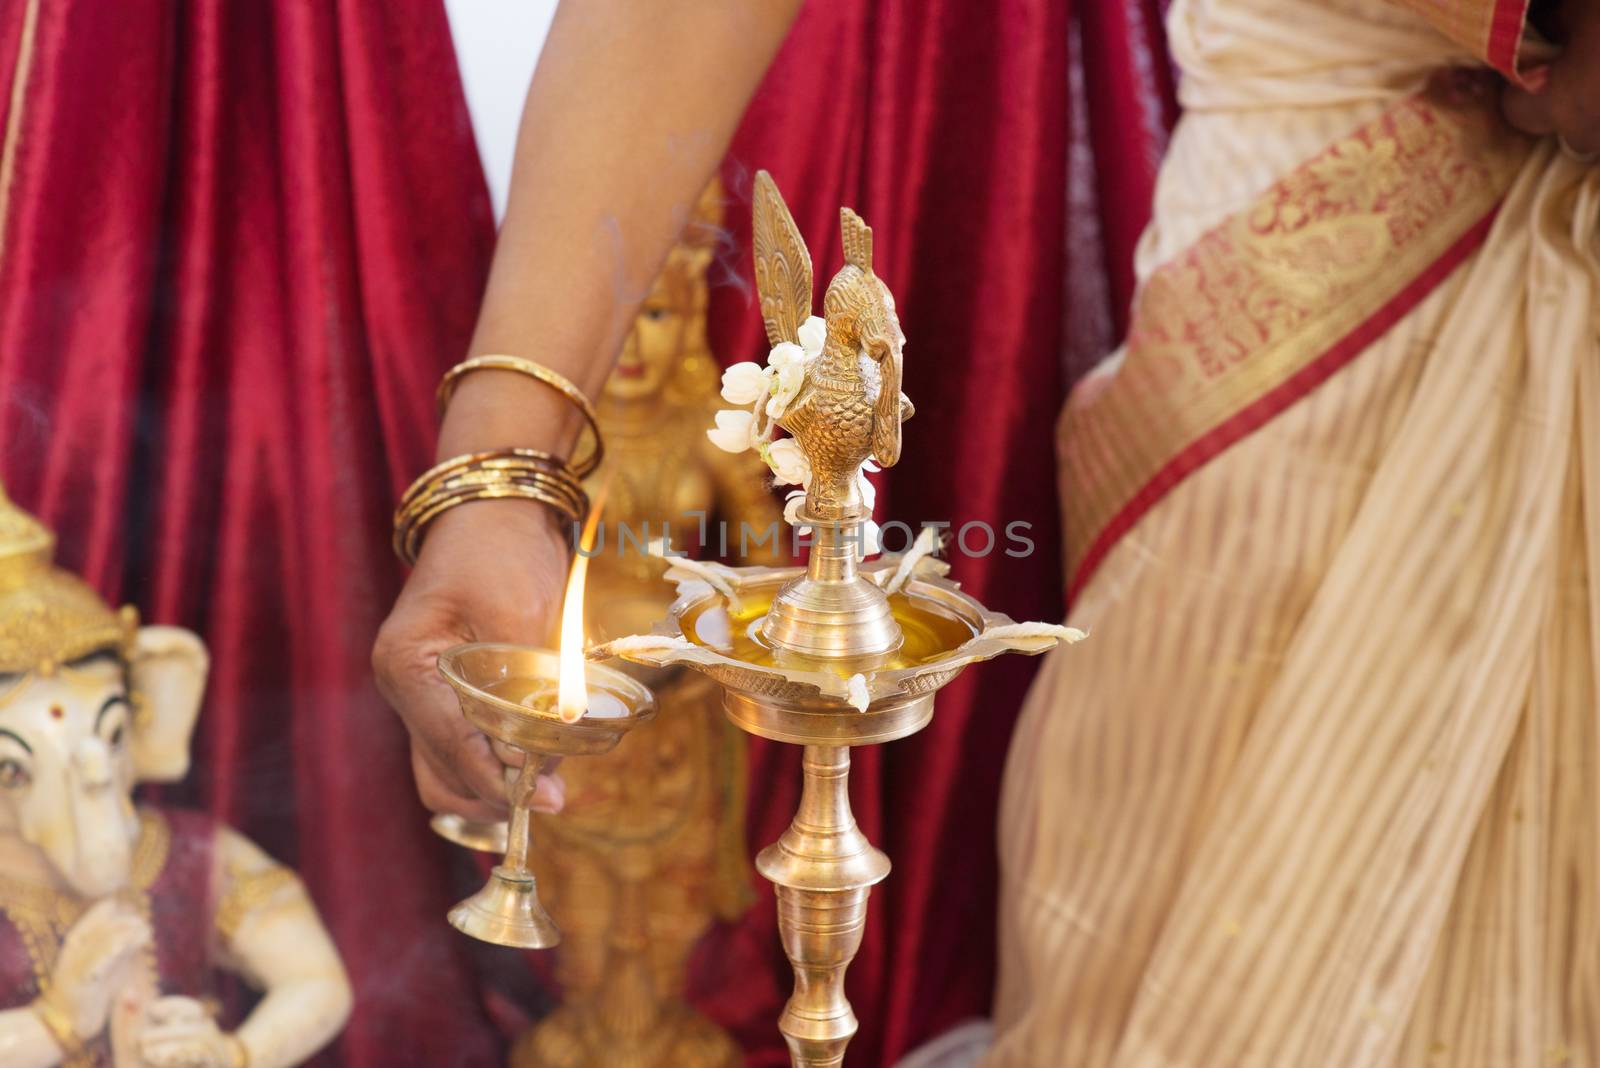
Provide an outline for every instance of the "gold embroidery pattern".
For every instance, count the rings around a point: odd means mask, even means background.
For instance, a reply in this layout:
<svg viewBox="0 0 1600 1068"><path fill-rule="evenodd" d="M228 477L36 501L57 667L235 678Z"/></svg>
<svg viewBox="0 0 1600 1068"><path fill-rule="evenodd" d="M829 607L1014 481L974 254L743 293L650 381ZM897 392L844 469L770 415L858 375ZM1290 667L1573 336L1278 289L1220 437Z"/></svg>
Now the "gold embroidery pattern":
<svg viewBox="0 0 1600 1068"><path fill-rule="evenodd" d="M1491 112L1448 110L1420 96L1404 100L1375 121L1336 142L1149 276L1137 300L1122 367L1097 396L1069 406L1061 421L1060 450L1069 568L1077 588L1086 576L1077 573L1104 533L1135 501L1162 494L1176 482L1169 464L1220 425L1306 370L1442 261L1460 241L1492 213L1525 158L1529 142L1511 133Z"/></svg>
<svg viewBox="0 0 1600 1068"><path fill-rule="evenodd" d="M301 890L300 880L294 871L280 864L247 872L229 871L228 887L218 905L215 920L215 929L224 942L230 944L234 941L245 920L256 910L290 887Z"/></svg>
<svg viewBox="0 0 1600 1068"><path fill-rule="evenodd" d="M93 904L58 890L0 875L0 913L15 926L31 960L39 994L46 993L61 945L72 927ZM129 895L148 923L151 918L150 890L166 865L171 843L170 827L159 811L139 809L140 830L131 864ZM62 1068L93 1068L96 1055L92 1049L70 1052L61 1063ZM147 952L147 966L154 970L153 949Z"/></svg>

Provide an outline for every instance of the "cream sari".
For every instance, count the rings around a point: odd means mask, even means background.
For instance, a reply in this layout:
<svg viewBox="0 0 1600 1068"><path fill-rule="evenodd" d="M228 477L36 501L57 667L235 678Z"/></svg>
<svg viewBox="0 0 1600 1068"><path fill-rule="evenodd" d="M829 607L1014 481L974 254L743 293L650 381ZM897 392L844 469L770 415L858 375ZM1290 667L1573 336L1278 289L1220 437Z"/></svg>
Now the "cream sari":
<svg viewBox="0 0 1600 1068"><path fill-rule="evenodd" d="M1417 95L1439 68L1487 60L1509 70L1525 12L1516 0L1416 0L1420 15L1373 0L1177 0L1169 20L1187 111L1169 150L1139 264L1141 291L1128 344L1077 392L1062 420L1062 489L1075 591L1070 619L1092 637L1048 659L1014 741L1001 814L1001 976L990 1068L1351 1068L1394 1065L1493 1068L1600 1065L1600 630L1600 349L1596 326L1600 173L1500 128L1493 99L1453 108Z"/></svg>

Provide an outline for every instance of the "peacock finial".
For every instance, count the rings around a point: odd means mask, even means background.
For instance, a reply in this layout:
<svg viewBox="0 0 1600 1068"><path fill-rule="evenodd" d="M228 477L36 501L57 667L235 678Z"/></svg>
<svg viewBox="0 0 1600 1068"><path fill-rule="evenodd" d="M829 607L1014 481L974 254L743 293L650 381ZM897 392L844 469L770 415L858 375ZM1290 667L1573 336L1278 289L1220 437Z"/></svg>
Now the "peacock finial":
<svg viewBox="0 0 1600 1068"><path fill-rule="evenodd" d="M811 314L813 279L811 257L800 231L770 174L763 170L757 172L754 185L752 239L756 281L764 324L770 346L798 342L800 327Z"/></svg>
<svg viewBox="0 0 1600 1068"><path fill-rule="evenodd" d="M914 411L900 390L902 335L890 290L873 271L873 230L849 207L839 209L844 263L825 288L821 322L812 318L813 265L801 233L769 173L760 170L754 179L752 231L755 275L764 325L772 350L766 370L754 364L736 366L725 381L724 398L736 403L754 403L750 417L737 412L721 413L711 440L734 451L752 445L765 456L803 454L803 462L781 463L773 470L793 482L795 469L803 473L806 501L802 512L818 520L859 521L868 515L861 489L863 464L870 459L887 468L900 459L900 423ZM768 444L774 423L791 434L796 444L775 454Z"/></svg>
<svg viewBox="0 0 1600 1068"><path fill-rule="evenodd" d="M848 207L841 207L840 214L843 250L845 262L865 273L871 274L873 250L871 229L860 216Z"/></svg>

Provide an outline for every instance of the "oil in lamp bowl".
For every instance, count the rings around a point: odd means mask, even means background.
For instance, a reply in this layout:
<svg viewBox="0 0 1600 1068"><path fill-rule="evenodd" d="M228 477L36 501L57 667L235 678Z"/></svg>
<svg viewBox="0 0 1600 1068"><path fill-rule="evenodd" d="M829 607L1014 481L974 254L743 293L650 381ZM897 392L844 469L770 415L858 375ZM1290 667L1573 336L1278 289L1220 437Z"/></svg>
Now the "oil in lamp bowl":
<svg viewBox="0 0 1600 1068"><path fill-rule="evenodd" d="M551 756L601 755L613 749L627 731L655 717L657 706L651 690L630 675L603 664L589 663L585 672L591 707L583 718L569 724L561 719L555 707L555 684L559 669L559 655L553 650L502 643L472 643L451 648L438 657L439 672L455 691L465 717L490 737L519 750Z"/></svg>
<svg viewBox="0 0 1600 1068"><path fill-rule="evenodd" d="M738 726L753 734L790 744L849 746L878 744L911 735L926 726L932 715L934 694L958 675L967 661L953 661L950 654L989 627L1009 623L1010 618L991 611L950 582L913 580L889 599L890 612L904 638L892 652L850 660L809 660L763 644L760 624L777 593L804 570L796 568L739 568L739 612L730 611L726 598L712 589L683 597L671 607L677 630L695 644L724 653L728 659L694 665L723 686L725 712ZM846 677L858 670L870 671L883 687L865 710L858 710L816 688L813 672L824 672Z"/></svg>

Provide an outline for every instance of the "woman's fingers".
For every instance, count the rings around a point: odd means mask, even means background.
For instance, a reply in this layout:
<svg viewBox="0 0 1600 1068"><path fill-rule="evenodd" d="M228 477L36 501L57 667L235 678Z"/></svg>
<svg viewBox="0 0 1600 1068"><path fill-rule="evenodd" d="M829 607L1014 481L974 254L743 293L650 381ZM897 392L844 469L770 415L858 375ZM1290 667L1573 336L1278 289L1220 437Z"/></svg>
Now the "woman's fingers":
<svg viewBox="0 0 1600 1068"><path fill-rule="evenodd" d="M403 719L412 737L414 770L418 771L418 788L424 804L434 811L454 812L471 817L465 806L503 814L506 792L499 762L494 759L484 736L465 719L453 692L436 673L437 652L461 639L442 624L443 613L425 607L392 617L381 632L374 650L374 666L380 692ZM424 764L431 773L425 787L421 769Z"/></svg>
<svg viewBox="0 0 1600 1068"><path fill-rule="evenodd" d="M1549 84L1549 67L1543 67L1527 73L1524 87L1508 83L1502 96L1502 110L1509 123L1523 132L1539 136L1545 136L1555 131L1555 123L1551 100L1548 94Z"/></svg>
<svg viewBox="0 0 1600 1068"><path fill-rule="evenodd" d="M540 774L537 779L535 787L528 806L534 811L549 814L559 813L565 805L565 786L564 781L559 774Z"/></svg>
<svg viewBox="0 0 1600 1068"><path fill-rule="evenodd" d="M534 789L529 796L527 805L531 810L554 815L564 807L565 795L565 783L556 771L561 762L561 757L550 757L537 754L530 755L500 741L491 740L491 752L504 767L507 784L514 783L528 759L538 760Z"/></svg>
<svg viewBox="0 0 1600 1068"><path fill-rule="evenodd" d="M481 732L467 724L467 732L456 736L452 757L454 765L470 789L480 798L499 807L502 815L509 800L509 792L505 779L503 765L492 753L488 738ZM458 714L461 723L466 724L465 718Z"/></svg>
<svg viewBox="0 0 1600 1068"><path fill-rule="evenodd" d="M419 796L424 806L432 813L458 815L468 820L494 822L505 818L505 808L487 802L470 792L459 779L447 770L436 767L432 759L419 741L413 738L412 747L412 766Z"/></svg>
<svg viewBox="0 0 1600 1068"><path fill-rule="evenodd" d="M1519 129L1538 136L1557 135L1571 152L1582 155L1600 153L1600 6L1581 0L1564 4L1562 12L1565 37L1558 55L1546 65L1524 72L1524 86L1508 86L1501 101L1506 120Z"/></svg>

